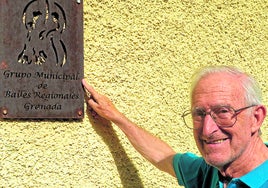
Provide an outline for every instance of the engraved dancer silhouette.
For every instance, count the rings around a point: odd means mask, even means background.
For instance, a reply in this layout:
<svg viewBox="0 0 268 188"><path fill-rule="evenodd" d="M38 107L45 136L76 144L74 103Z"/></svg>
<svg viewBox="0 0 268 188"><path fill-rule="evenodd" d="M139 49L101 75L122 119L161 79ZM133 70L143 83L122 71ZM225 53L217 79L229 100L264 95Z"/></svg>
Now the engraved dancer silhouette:
<svg viewBox="0 0 268 188"><path fill-rule="evenodd" d="M66 28L66 20L65 13L62 7L58 3L47 0L32 0L24 8L22 17L22 21L27 31L27 35L23 50L18 57L18 62L24 64L31 64L42 65L45 63L52 61L57 66L64 66L66 62L67 58L67 54L65 45L62 39L62 35Z"/></svg>

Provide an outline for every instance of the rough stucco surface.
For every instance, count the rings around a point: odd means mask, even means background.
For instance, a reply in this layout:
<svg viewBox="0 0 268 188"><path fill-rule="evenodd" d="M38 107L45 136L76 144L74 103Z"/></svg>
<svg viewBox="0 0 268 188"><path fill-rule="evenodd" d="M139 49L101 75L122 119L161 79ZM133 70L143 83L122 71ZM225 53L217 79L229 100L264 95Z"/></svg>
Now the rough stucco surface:
<svg viewBox="0 0 268 188"><path fill-rule="evenodd" d="M235 65L254 75L259 82L263 93L263 103L268 106L268 89L267 85L268 59L268 14L267 10L268 4L266 0L213 1L167 0L84 0L84 27L85 77L98 91L109 96L119 109L135 122L167 142L178 152L190 151L198 153L190 130L184 127L180 114L189 106L188 91L191 75L196 69L205 65ZM121 132L115 127L106 129L91 121L90 117L86 116L82 122L10 121L0 120L0 187L152 187L178 187L176 179L156 169L135 151ZM268 141L268 127L266 119L263 128L263 140Z"/></svg>

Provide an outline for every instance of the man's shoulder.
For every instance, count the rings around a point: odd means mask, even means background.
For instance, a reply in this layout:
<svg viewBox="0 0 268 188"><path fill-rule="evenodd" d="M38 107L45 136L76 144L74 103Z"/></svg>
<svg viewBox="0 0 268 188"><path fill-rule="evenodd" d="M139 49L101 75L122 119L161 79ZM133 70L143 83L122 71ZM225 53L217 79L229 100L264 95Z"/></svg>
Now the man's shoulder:
<svg viewBox="0 0 268 188"><path fill-rule="evenodd" d="M202 180L202 184L206 187L208 187L204 185L215 185L218 181L218 170L214 167L207 164L203 158L195 154L191 153L179 153L174 156L173 165L176 176L180 185L182 185L186 187L195 187L200 184L200 180Z"/></svg>
<svg viewBox="0 0 268 188"><path fill-rule="evenodd" d="M209 165L205 162L204 158L197 155L193 153L188 152L186 153L178 153L174 156L173 161L173 165L175 168L179 166L181 167L179 168L188 168L190 166L194 168L192 169L199 168L207 168L211 166Z"/></svg>

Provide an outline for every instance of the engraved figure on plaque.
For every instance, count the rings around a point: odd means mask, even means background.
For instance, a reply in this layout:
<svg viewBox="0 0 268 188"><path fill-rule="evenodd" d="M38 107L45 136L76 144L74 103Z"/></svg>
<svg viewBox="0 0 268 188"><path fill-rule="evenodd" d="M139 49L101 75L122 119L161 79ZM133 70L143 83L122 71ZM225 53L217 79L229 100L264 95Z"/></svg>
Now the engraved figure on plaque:
<svg viewBox="0 0 268 188"><path fill-rule="evenodd" d="M23 11L22 17L22 21L27 31L27 34L25 42L24 47L21 52L18 56L18 62L24 64L31 64L42 65L48 61L46 60L50 57L55 63L56 66L64 66L66 62L67 54L66 48L61 36L64 33L66 25L66 19L65 12L62 6L56 2L50 2L47 0L31 0L25 7Z"/></svg>

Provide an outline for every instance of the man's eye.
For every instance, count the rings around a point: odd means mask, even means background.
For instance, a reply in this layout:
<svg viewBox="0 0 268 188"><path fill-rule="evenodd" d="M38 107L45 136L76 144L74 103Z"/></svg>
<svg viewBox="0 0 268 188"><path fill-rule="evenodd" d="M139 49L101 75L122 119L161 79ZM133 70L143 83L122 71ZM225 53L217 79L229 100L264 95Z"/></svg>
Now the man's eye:
<svg viewBox="0 0 268 188"><path fill-rule="evenodd" d="M229 113L230 111L230 109L226 107L220 107L222 108L217 108L212 111L216 114L220 114Z"/></svg>
<svg viewBox="0 0 268 188"><path fill-rule="evenodd" d="M199 116L203 117L205 114L206 113L202 110L197 110L192 114L195 116Z"/></svg>

